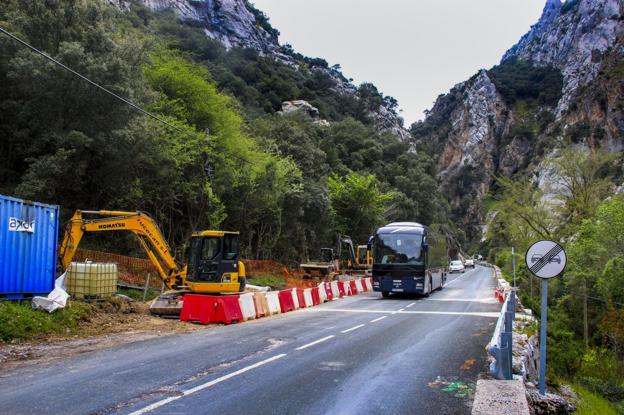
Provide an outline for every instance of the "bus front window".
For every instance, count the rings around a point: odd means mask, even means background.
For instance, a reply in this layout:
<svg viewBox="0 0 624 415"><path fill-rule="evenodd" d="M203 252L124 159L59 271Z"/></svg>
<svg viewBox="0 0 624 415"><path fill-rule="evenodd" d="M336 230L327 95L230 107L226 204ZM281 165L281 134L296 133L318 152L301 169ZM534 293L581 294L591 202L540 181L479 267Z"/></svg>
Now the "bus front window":
<svg viewBox="0 0 624 415"><path fill-rule="evenodd" d="M375 263L384 264L418 264L422 263L422 235L418 234L377 234L375 242L374 258Z"/></svg>

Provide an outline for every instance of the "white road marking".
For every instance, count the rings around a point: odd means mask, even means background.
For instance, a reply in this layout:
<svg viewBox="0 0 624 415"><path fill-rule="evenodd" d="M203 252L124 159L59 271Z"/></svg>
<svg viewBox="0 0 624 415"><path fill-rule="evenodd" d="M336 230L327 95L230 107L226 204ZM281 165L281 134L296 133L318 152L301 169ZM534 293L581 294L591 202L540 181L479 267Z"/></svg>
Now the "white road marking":
<svg viewBox="0 0 624 415"><path fill-rule="evenodd" d="M167 404L181 398L210 387L251 370L284 357L287 354L283 353L264 360L243 368L239 370L223 376L190 389L181 392L182 395L170 397L154 403L142 409L131 413L130 415L141 415L150 412Z"/></svg>
<svg viewBox="0 0 624 415"><path fill-rule="evenodd" d="M417 303L414 302L409 304L405 307L408 308L409 308L415 305Z"/></svg>
<svg viewBox="0 0 624 415"><path fill-rule="evenodd" d="M469 274L464 273L463 274L451 281L444 284L445 287L449 285L454 283Z"/></svg>
<svg viewBox="0 0 624 415"><path fill-rule="evenodd" d="M302 350L307 348L325 341L335 337L334 335L330 335L312 342L305 345L299 347L294 350Z"/></svg>
<svg viewBox="0 0 624 415"><path fill-rule="evenodd" d="M379 313L395 315L396 314L420 314L443 315L448 315L471 316L481 317L498 318L501 312L462 312L440 311L400 311L378 310L363 310L347 309L325 308L318 308L316 309L309 309L313 312L333 312L356 313Z"/></svg>
<svg viewBox="0 0 624 415"><path fill-rule="evenodd" d="M361 324L356 326L355 326L351 328L341 331L342 334L347 333L355 330L364 326L366 324Z"/></svg>
<svg viewBox="0 0 624 415"><path fill-rule="evenodd" d="M370 323L373 323L384 319L388 317L386 316L383 316L376 318L370 321Z"/></svg>
<svg viewBox="0 0 624 415"><path fill-rule="evenodd" d="M401 312L405 310L405 308L402 308L397 311L400 312Z"/></svg>
<svg viewBox="0 0 624 415"><path fill-rule="evenodd" d="M489 303L494 304L498 302L499 301L494 298L455 298L450 297L446 298L427 298L426 301L449 301L466 302Z"/></svg>

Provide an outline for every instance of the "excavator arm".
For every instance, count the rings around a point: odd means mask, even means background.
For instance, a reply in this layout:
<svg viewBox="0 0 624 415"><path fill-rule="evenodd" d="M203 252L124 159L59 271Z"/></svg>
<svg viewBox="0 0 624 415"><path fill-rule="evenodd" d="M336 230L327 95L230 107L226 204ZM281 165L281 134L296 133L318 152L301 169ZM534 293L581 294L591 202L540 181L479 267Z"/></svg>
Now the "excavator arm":
<svg viewBox="0 0 624 415"><path fill-rule="evenodd" d="M85 232L127 231L134 234L156 268L160 277L168 288L174 288L186 285L186 278L187 268L178 264L172 254L169 246L154 220L146 214L141 212L105 211L85 211L77 210L69 221L61 244L58 253L63 269L68 268L77 250L81 240ZM84 218L82 214L94 215L95 218Z"/></svg>

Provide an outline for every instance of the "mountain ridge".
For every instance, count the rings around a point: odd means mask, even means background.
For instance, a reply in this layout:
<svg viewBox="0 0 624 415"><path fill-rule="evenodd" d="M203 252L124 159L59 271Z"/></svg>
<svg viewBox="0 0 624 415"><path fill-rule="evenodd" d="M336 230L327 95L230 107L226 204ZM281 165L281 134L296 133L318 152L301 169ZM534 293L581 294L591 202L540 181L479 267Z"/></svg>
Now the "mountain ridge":
<svg viewBox="0 0 624 415"><path fill-rule="evenodd" d="M412 125L411 130L417 148L431 153L438 161L440 185L443 192L448 195L454 219L466 229L470 240L481 238L486 219L484 201L490 193L498 175L509 177L524 171L539 170L539 161L556 148L574 144L590 147L605 146L611 151L621 151L624 147L623 83L624 67L621 62L624 52L622 16L624 7L615 0L570 0L564 3L557 0L547 0L540 20L513 46L503 56L500 64L488 70L482 70L468 80L455 85L450 92L439 97L425 119Z"/></svg>

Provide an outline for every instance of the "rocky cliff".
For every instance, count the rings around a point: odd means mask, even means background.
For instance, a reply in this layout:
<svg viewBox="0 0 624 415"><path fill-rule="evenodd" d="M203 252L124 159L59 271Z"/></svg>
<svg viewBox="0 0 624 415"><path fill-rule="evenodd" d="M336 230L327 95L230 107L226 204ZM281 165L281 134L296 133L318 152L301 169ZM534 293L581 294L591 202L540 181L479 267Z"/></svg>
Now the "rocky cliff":
<svg viewBox="0 0 624 415"><path fill-rule="evenodd" d="M624 68L623 3L619 0L572 0L562 3L558 0L547 0L542 17L502 58L501 64L489 70L483 70L469 80L457 85L447 94L440 96L425 120L412 126L413 137L419 147L428 149L438 157L441 185L449 199L455 218L466 230L470 238L478 238L485 220L483 202L497 175L511 176L528 168L538 174L539 162L549 151L568 145L605 146L612 151L624 150Z"/></svg>
<svg viewBox="0 0 624 415"><path fill-rule="evenodd" d="M336 67L330 67L321 59L311 59L303 57L288 46L282 47L278 42L279 31L271 26L267 17L247 0L138 0L153 11L173 10L182 23L201 27L207 36L221 43L226 49L237 48L252 48L262 55L273 57L281 62L307 73L319 72L333 83L332 89L337 93L351 95L358 98L357 89ZM403 140L409 139L409 133L403 126L403 121L394 109L382 103L379 107L367 114L379 131L388 131ZM128 7L129 0L107 0L112 4L122 9Z"/></svg>

